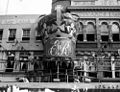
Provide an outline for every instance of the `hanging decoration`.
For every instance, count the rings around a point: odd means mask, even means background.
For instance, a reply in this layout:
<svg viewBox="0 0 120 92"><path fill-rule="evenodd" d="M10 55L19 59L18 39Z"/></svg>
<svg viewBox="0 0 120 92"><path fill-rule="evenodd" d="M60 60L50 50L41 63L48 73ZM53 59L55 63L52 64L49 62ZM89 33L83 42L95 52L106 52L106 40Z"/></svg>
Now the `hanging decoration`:
<svg viewBox="0 0 120 92"><path fill-rule="evenodd" d="M78 29L76 25L78 21L76 20L78 20L78 16L67 12L68 13L63 13L62 10L62 6L58 5L55 9L56 9L56 14L54 13L50 15L45 16L38 22L38 26L37 30L41 31L42 40L43 46L44 44L45 55L48 56L69 57L74 58L76 56L75 53L76 41Z"/></svg>

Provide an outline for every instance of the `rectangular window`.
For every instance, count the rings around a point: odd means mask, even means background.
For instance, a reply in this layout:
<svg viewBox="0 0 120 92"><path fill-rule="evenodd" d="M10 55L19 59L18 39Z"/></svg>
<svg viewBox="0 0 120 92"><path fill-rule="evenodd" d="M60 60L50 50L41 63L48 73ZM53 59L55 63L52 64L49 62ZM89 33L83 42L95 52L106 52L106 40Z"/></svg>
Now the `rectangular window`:
<svg viewBox="0 0 120 92"><path fill-rule="evenodd" d="M119 41L119 37L120 39L119 34L114 34L112 35L113 41Z"/></svg>
<svg viewBox="0 0 120 92"><path fill-rule="evenodd" d="M83 41L83 34L79 34L77 37L78 42L79 41Z"/></svg>
<svg viewBox="0 0 120 92"><path fill-rule="evenodd" d="M25 28L27 29L23 29L23 34L22 41L29 41L30 39L30 28Z"/></svg>
<svg viewBox="0 0 120 92"><path fill-rule="evenodd" d="M0 29L0 40L2 40L3 34L3 29Z"/></svg>
<svg viewBox="0 0 120 92"><path fill-rule="evenodd" d="M38 41L42 40L41 32L38 30L36 32L36 41Z"/></svg>
<svg viewBox="0 0 120 92"><path fill-rule="evenodd" d="M95 34L87 34L87 41L95 41Z"/></svg>
<svg viewBox="0 0 120 92"><path fill-rule="evenodd" d="M8 40L10 41L14 41L15 39L16 33L16 29L9 29L9 36Z"/></svg>
<svg viewBox="0 0 120 92"><path fill-rule="evenodd" d="M109 39L109 35L102 35L101 38L102 41L108 41Z"/></svg>

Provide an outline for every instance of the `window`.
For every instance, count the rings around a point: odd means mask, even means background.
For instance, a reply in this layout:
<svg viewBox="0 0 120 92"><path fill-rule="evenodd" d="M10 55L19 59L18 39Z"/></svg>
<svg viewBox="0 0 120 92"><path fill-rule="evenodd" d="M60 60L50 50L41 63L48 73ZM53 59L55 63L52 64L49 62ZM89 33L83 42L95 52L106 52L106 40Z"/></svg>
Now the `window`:
<svg viewBox="0 0 120 92"><path fill-rule="evenodd" d="M112 32L112 40L115 41L119 41L120 37L119 36L119 25L117 23L113 23L111 28Z"/></svg>
<svg viewBox="0 0 120 92"><path fill-rule="evenodd" d="M3 33L3 29L0 29L0 40L2 40Z"/></svg>
<svg viewBox="0 0 120 92"><path fill-rule="evenodd" d="M40 30L36 30L36 41L38 41L42 40L42 38Z"/></svg>
<svg viewBox="0 0 120 92"><path fill-rule="evenodd" d="M30 39L30 29L28 28L24 29L23 30L23 34L22 41L29 41Z"/></svg>
<svg viewBox="0 0 120 92"><path fill-rule="evenodd" d="M79 28L77 39L79 41L83 41L84 36L83 35L83 24L81 22L78 24Z"/></svg>
<svg viewBox="0 0 120 92"><path fill-rule="evenodd" d="M100 28L101 34L101 40L104 41L108 41L109 39L109 33L108 24L105 22L103 22Z"/></svg>
<svg viewBox="0 0 120 92"><path fill-rule="evenodd" d="M83 34L78 34L77 39L79 41L83 41Z"/></svg>
<svg viewBox="0 0 120 92"><path fill-rule="evenodd" d="M89 22L86 28L86 37L87 41L95 41L95 27L93 23L91 22Z"/></svg>
<svg viewBox="0 0 120 92"><path fill-rule="evenodd" d="M14 68L14 62L15 56L15 52L8 52L7 65L7 66L5 71L8 72L13 72Z"/></svg>
<svg viewBox="0 0 120 92"><path fill-rule="evenodd" d="M9 36L8 40L10 41L14 41L15 39L16 33L16 29L9 29Z"/></svg>

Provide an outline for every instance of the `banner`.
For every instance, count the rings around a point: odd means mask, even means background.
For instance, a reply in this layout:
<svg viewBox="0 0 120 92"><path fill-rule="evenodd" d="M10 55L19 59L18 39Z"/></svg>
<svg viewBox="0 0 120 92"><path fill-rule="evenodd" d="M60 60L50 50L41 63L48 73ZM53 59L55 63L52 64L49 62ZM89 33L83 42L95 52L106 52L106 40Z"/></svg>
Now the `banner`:
<svg viewBox="0 0 120 92"><path fill-rule="evenodd" d="M63 37L59 38L61 37L57 38L57 37L52 39L48 39L46 43L45 44L45 55L48 56L54 56L58 57L56 56L61 57L71 57L71 58L75 57L75 46L76 44L71 40L67 38L61 38Z"/></svg>

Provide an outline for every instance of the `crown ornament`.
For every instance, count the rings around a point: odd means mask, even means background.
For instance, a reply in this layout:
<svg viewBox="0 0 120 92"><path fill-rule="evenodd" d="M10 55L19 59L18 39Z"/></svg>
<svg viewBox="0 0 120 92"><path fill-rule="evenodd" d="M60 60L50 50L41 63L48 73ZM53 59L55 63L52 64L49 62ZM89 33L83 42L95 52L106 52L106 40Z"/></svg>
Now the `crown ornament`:
<svg viewBox="0 0 120 92"><path fill-rule="evenodd" d="M69 57L74 57L75 55L75 53L76 41L78 28L77 27L78 16L72 14L67 12L62 12L62 8L63 9L61 5L57 5L55 9L56 9L56 12L49 15L43 17L38 23L38 29L41 33L42 37L42 41L44 46L45 55L48 56L57 56L64 57L62 56Z"/></svg>

